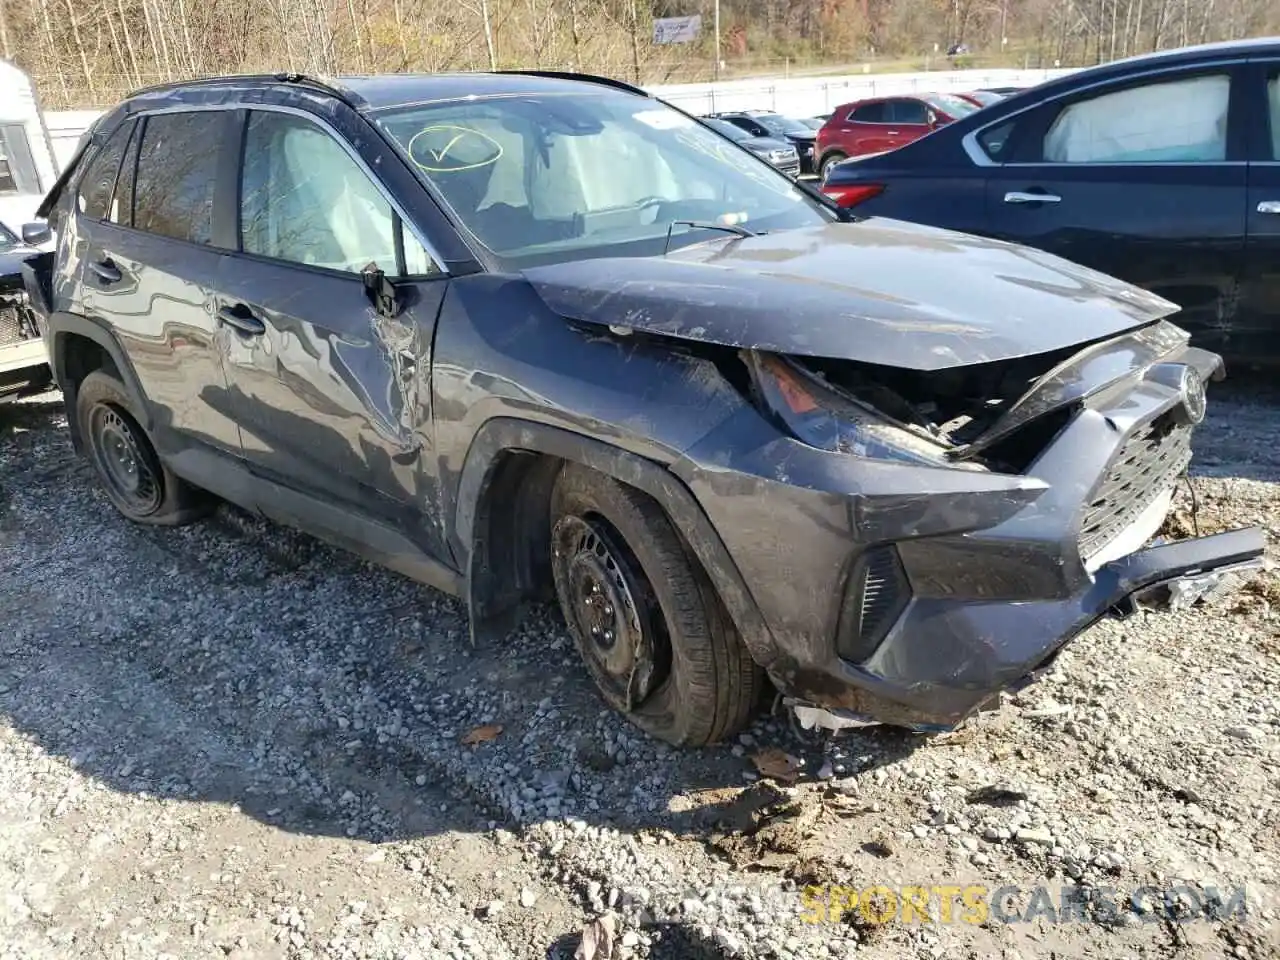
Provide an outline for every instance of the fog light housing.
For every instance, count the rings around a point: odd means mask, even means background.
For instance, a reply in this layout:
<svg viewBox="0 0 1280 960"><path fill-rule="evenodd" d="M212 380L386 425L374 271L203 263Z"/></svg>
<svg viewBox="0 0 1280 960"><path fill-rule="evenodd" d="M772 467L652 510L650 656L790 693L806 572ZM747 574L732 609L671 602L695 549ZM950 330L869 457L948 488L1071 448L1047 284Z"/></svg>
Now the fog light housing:
<svg viewBox="0 0 1280 960"><path fill-rule="evenodd" d="M854 561L847 579L838 628L837 651L841 658L854 663L864 663L877 649L905 609L911 598L910 584L896 548L891 545L869 547Z"/></svg>

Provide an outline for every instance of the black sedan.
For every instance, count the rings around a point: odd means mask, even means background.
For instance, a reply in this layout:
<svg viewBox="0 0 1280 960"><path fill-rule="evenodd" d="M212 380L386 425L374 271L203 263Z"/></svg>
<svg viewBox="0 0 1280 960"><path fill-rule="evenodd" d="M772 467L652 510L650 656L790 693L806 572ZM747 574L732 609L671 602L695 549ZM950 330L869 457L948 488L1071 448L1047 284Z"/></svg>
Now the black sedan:
<svg viewBox="0 0 1280 960"><path fill-rule="evenodd" d="M1159 53L1077 72L1014 96L893 152L835 166L823 187L830 196L861 214L909 220L1029 244L1142 286L1181 305L1178 323L1192 332L1195 342L1230 356L1255 361L1280 359L1280 176L1280 41L1269 39L1209 45Z"/></svg>
<svg viewBox="0 0 1280 960"><path fill-rule="evenodd" d="M746 110L742 111L716 113L711 117L728 121L753 136L780 139L791 143L799 154L802 173L814 173L814 147L817 131L799 121L772 111Z"/></svg>
<svg viewBox="0 0 1280 960"><path fill-rule="evenodd" d="M704 122L718 132L744 147L792 177L798 176L800 171L800 162L799 155L795 147L787 141L769 137L754 136L738 126L723 119L710 117L704 118Z"/></svg>

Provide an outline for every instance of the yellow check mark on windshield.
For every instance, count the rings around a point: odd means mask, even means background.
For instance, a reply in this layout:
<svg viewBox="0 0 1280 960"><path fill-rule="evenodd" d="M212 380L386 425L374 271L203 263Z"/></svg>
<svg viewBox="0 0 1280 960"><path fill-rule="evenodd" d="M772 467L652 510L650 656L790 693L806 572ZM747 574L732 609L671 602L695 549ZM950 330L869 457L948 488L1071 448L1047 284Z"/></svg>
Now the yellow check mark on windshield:
<svg viewBox="0 0 1280 960"><path fill-rule="evenodd" d="M428 151L436 162L443 160L451 148L460 140L465 136L465 133L458 133L442 148L438 151L428 148Z"/></svg>

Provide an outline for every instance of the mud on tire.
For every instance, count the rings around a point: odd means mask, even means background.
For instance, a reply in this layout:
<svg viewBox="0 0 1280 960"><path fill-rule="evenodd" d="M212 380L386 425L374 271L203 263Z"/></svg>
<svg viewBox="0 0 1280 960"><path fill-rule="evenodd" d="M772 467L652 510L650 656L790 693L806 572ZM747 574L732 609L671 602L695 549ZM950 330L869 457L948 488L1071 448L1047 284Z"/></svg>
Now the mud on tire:
<svg viewBox="0 0 1280 960"><path fill-rule="evenodd" d="M551 496L552 564L559 603L585 663L604 699L646 732L675 745L705 745L732 735L749 722L764 683L763 674L748 652L711 583L662 510L651 498L609 477L574 463L561 471Z"/></svg>

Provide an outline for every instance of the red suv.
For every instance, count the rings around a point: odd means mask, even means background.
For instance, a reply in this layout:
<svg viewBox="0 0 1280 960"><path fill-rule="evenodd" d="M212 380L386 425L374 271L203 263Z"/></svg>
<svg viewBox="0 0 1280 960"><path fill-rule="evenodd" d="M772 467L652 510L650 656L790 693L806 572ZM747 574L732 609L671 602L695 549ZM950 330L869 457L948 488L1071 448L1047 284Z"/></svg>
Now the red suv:
<svg viewBox="0 0 1280 960"><path fill-rule="evenodd" d="M866 99L846 104L837 108L817 133L815 153L819 170L824 179L831 165L849 158L886 152L918 139L937 127L979 110L974 103L956 95L930 93Z"/></svg>

